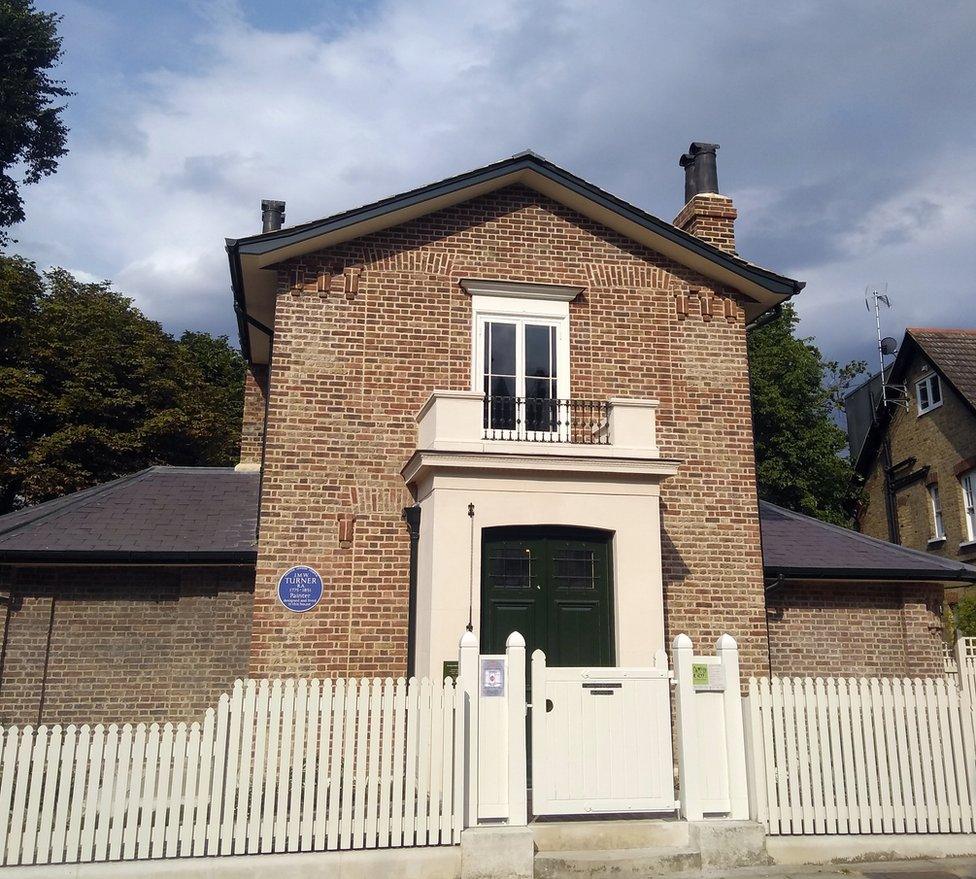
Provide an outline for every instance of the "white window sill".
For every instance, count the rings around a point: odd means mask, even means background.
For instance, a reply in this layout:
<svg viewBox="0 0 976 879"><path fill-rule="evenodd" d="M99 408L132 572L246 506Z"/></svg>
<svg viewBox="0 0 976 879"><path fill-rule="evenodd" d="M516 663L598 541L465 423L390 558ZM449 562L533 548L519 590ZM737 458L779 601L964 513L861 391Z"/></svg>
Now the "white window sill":
<svg viewBox="0 0 976 879"><path fill-rule="evenodd" d="M959 544L959 550L967 551L970 550L976 550L976 540L971 540Z"/></svg>
<svg viewBox="0 0 976 879"><path fill-rule="evenodd" d="M929 539L927 543L929 547L944 543L946 540L946 536L938 537Z"/></svg>

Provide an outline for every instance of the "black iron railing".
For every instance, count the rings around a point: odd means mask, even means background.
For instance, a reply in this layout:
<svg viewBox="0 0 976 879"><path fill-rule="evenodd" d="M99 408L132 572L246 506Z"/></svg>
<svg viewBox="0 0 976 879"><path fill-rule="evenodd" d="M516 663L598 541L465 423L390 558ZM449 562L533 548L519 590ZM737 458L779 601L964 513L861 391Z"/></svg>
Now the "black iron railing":
<svg viewBox="0 0 976 879"><path fill-rule="evenodd" d="M609 428L609 402L575 399L551 399L486 396L484 400L484 438L492 440L518 440L538 442L608 445L610 441Z"/></svg>

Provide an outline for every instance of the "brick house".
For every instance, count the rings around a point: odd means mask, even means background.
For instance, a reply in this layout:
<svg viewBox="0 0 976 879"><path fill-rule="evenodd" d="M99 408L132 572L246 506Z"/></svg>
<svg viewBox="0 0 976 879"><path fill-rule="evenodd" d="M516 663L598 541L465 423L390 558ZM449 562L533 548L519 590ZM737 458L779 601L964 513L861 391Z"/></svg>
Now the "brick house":
<svg viewBox="0 0 976 879"><path fill-rule="evenodd" d="M939 673L938 603L945 580L976 579L976 570L873 540L757 503L746 348L747 327L804 285L741 259L735 250L733 201L718 193L714 145L694 144L685 157L686 203L673 224L659 220L530 152L327 219L282 228L284 203L264 201L264 232L226 243L243 350L248 361L241 457L236 472L161 468L0 519L0 573L9 595L0 682L0 719L79 719L70 689L80 682L92 692L86 713L187 716L236 676L374 676L445 673L467 624L491 653L517 628L555 664L644 665L680 631L705 644L727 631L739 642L744 675L826 668L838 673ZM280 589L295 568L323 580L323 596L298 613L282 603ZM142 677L125 672L131 659L146 669ZM123 707L111 693L130 693Z"/></svg>
<svg viewBox="0 0 976 879"><path fill-rule="evenodd" d="M867 497L857 519L861 532L951 560L969 563L976 561L976 330L958 329L909 328L887 375L888 386L895 389L894 399L902 402L880 407L878 377L864 383L847 398L850 405L873 416L856 420L850 438L857 472L864 478ZM954 603L958 590L953 590L947 597Z"/></svg>

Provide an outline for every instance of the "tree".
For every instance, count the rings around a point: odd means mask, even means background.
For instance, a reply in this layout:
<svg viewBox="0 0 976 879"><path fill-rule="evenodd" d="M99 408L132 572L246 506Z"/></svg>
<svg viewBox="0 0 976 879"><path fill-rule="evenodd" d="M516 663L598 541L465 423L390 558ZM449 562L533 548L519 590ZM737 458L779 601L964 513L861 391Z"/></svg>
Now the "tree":
<svg viewBox="0 0 976 879"><path fill-rule="evenodd" d="M794 307L787 303L777 318L750 332L748 343L759 497L792 510L838 524L850 525L852 511L862 491L854 482L851 461L841 455L847 444L846 435L833 418L842 405L842 393L867 366L857 361L843 365L825 360L811 339L796 338L795 331L798 320Z"/></svg>
<svg viewBox="0 0 976 879"><path fill-rule="evenodd" d="M60 268L40 276L33 264L18 257L0 257L0 513L65 494L156 464L225 466L237 460L243 404L244 361L225 338L187 332L177 341L107 283L82 283Z"/></svg>
<svg viewBox="0 0 976 879"><path fill-rule="evenodd" d="M960 636L976 636L976 589L968 589L961 597L955 609L955 631Z"/></svg>
<svg viewBox="0 0 976 879"><path fill-rule="evenodd" d="M66 154L67 129L60 117L64 106L55 106L55 100L71 95L61 81L50 77L47 71L57 64L61 55L61 38L57 31L60 15L38 11L30 0L0 0L0 248L10 240L6 229L26 218L17 180L11 174L15 167L21 169L22 184L33 184L56 170L59 159Z"/></svg>

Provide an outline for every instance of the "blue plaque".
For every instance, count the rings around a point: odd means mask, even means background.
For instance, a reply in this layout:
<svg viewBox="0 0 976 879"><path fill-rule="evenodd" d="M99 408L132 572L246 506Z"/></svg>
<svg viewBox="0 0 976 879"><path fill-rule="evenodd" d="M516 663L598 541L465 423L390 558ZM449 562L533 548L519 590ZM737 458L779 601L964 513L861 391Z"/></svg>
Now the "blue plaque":
<svg viewBox="0 0 976 879"><path fill-rule="evenodd" d="M278 597L283 606L296 613L303 613L312 609L320 602L323 592L323 582L321 577L313 568L301 565L293 567L283 574L278 582Z"/></svg>

